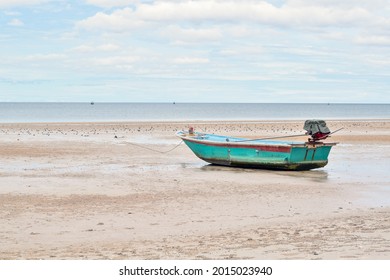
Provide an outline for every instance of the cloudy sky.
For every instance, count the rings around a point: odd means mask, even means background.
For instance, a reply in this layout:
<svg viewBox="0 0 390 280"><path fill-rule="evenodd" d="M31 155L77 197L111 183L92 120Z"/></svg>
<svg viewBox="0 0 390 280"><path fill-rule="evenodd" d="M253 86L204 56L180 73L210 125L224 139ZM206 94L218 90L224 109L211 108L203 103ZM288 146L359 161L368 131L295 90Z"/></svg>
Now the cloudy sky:
<svg viewBox="0 0 390 280"><path fill-rule="evenodd" d="M390 0L269 0L259 1L201 0L197 1L177 0L170 1L162 0L85 0L75 1L53 0L0 0L0 101L35 101L158 102L309 102L390 103Z"/></svg>

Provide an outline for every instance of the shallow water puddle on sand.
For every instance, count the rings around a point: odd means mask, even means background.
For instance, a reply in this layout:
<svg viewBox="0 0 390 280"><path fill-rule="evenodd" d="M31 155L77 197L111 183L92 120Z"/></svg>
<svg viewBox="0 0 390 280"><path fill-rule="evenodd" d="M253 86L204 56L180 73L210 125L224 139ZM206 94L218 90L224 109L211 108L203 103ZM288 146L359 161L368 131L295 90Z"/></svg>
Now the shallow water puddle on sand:
<svg viewBox="0 0 390 280"><path fill-rule="evenodd" d="M205 164L201 163L179 163L177 164L166 164L148 165L144 165L138 164L140 165L134 165L126 166L131 172L140 173L157 172L178 171L181 169L196 169L200 168Z"/></svg>
<svg viewBox="0 0 390 280"><path fill-rule="evenodd" d="M390 185L390 175L389 171L390 159L390 145L341 145L331 152L328 166L324 167L328 170L329 175L329 179L335 182L350 182L363 183L367 185L381 183Z"/></svg>
<svg viewBox="0 0 390 280"><path fill-rule="evenodd" d="M359 203L369 207L390 207L390 184L386 184L388 185L379 185L375 186L375 190L366 190L361 192L361 197L356 201Z"/></svg>
<svg viewBox="0 0 390 280"><path fill-rule="evenodd" d="M183 169L201 168L204 164L202 162L198 163L183 163L183 162L175 164L153 164L149 165L145 164L138 164L130 165L122 163L103 163L97 162L89 164L81 164L69 166L67 163L55 162L57 163L44 163L28 161L13 161L6 164L0 164L0 173L7 174L11 174L16 173L21 176L30 172L43 172L60 175L66 173L93 173L97 172L107 174L130 171L136 173L161 172L172 171L176 171Z"/></svg>
<svg viewBox="0 0 390 280"><path fill-rule="evenodd" d="M43 170L47 170L51 169L55 166L54 165L50 163L45 163L33 162L28 160L25 160L21 161L3 162L0 166L0 172L8 173L32 171Z"/></svg>

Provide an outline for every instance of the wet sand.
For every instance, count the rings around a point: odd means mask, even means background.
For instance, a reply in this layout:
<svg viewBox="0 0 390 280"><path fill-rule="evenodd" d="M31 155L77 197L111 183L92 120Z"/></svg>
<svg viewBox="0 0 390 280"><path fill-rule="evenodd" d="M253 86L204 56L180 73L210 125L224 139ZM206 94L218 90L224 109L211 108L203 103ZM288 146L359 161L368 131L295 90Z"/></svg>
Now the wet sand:
<svg viewBox="0 0 390 280"><path fill-rule="evenodd" d="M328 164L325 168L302 172L293 172L232 168L209 165L198 158L183 144L169 153L158 153L151 150L168 151L181 142L173 135L176 131L192 125L199 131L257 138L301 134L303 121L226 122L110 123L0 124L0 259L390 259L390 120L353 120L349 121L329 121L328 126L333 130L345 127L329 140L341 143L332 149Z"/></svg>

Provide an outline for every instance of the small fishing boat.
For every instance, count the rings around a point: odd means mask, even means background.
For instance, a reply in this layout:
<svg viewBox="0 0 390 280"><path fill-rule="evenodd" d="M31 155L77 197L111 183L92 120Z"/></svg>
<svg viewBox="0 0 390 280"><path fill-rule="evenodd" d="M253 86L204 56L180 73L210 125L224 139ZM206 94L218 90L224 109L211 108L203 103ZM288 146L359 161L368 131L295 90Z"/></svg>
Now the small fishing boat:
<svg viewBox="0 0 390 280"><path fill-rule="evenodd" d="M325 122L321 120L307 120L304 126L306 133L298 136L304 136L311 135L307 142L283 141L270 140L271 138L251 139L233 137L202 133L196 132L191 128L187 131L179 131L175 134L181 138L190 149L201 159L212 164L237 167L289 170L307 170L324 167L328 162L328 156L332 147L338 143L325 143L321 141L332 135L327 127ZM273 137L272 139L281 138L285 138L286 136L281 137Z"/></svg>

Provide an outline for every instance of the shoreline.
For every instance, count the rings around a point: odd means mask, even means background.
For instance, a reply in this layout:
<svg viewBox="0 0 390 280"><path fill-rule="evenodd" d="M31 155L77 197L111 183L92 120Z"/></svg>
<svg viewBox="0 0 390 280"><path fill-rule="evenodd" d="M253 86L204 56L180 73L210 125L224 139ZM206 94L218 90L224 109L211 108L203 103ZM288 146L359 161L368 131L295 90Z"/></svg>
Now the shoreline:
<svg viewBox="0 0 390 280"><path fill-rule="evenodd" d="M331 130L336 130L341 122L348 125L329 140L341 143L331 151L329 163L325 168L301 172L233 168L209 165L199 159L183 144L169 154L159 154L131 145L136 142L158 150L168 150L179 143L173 133L189 122L106 123L0 124L0 204L2 208L0 214L1 230L0 259L390 259L390 176L388 169L390 154L390 120L370 121L326 121ZM197 129L250 137L302 132L303 121L277 122L265 121L241 122L213 121L209 122L190 122Z"/></svg>

